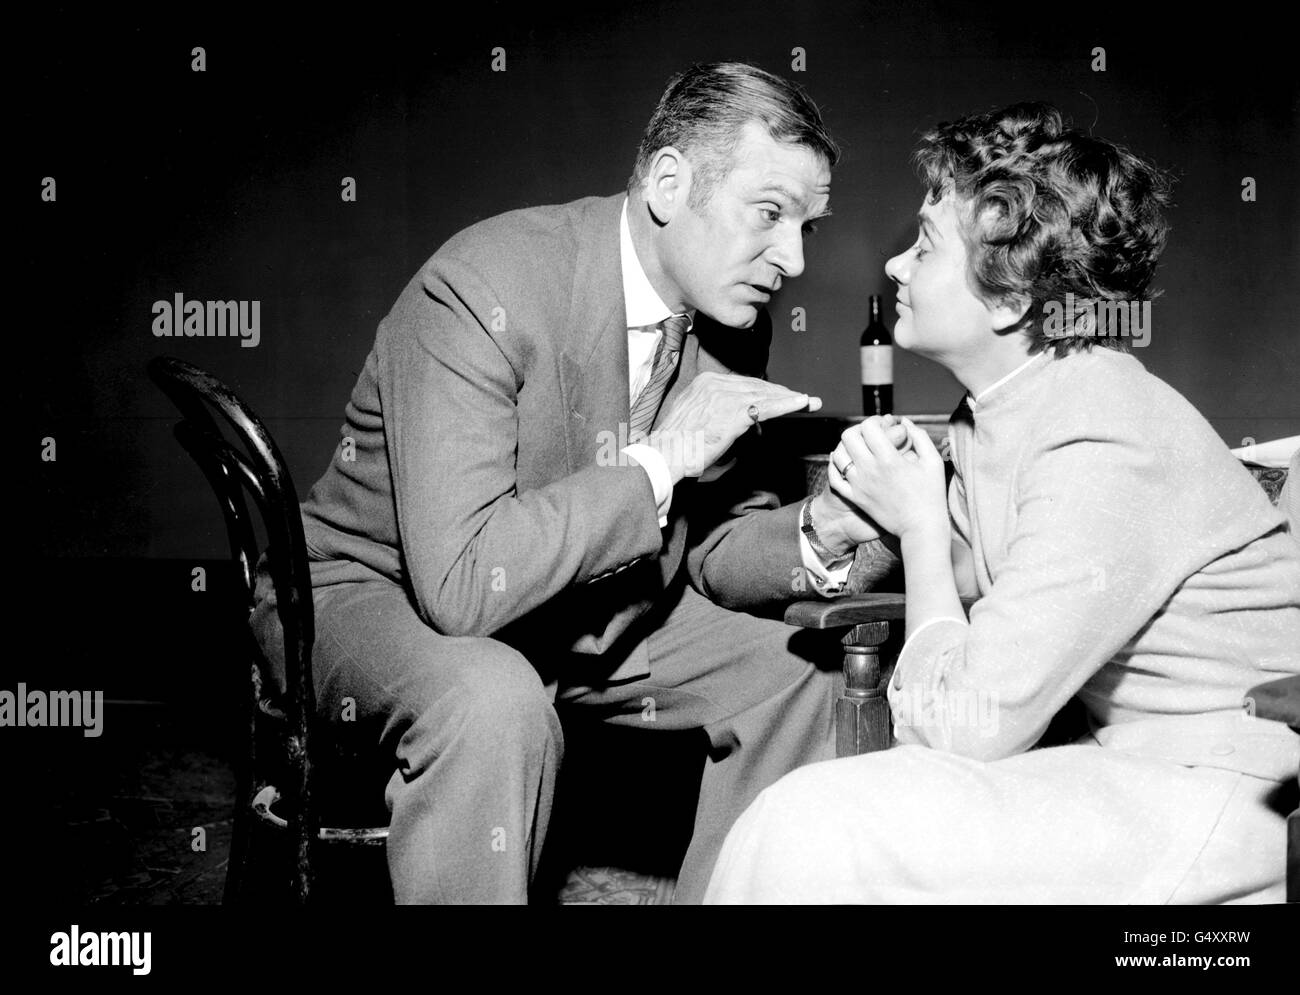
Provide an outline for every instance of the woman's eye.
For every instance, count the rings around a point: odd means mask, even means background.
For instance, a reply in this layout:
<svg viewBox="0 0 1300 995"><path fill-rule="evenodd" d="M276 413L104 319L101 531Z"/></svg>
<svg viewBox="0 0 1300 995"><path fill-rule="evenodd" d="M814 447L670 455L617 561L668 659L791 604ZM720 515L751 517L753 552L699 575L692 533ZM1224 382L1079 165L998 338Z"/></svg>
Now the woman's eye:
<svg viewBox="0 0 1300 995"><path fill-rule="evenodd" d="M930 251L926 249L918 242L913 251L917 259L920 259Z"/></svg>

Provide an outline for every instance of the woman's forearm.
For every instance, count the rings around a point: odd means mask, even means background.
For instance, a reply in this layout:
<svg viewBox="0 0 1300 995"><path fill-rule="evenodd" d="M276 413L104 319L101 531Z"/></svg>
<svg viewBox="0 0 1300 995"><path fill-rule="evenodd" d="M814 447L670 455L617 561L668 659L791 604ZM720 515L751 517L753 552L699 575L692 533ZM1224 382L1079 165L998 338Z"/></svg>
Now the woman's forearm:
<svg viewBox="0 0 1300 995"><path fill-rule="evenodd" d="M901 538L901 548L904 567L906 598L906 635L910 635L927 622L941 618L965 618L955 581L952 560L952 537L950 523L945 519L923 529L914 529Z"/></svg>

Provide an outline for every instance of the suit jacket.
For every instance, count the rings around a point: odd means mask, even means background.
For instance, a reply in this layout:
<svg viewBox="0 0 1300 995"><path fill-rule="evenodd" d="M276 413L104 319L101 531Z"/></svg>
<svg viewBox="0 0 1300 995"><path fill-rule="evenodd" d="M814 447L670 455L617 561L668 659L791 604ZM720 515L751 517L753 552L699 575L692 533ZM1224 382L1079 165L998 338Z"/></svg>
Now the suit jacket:
<svg viewBox="0 0 1300 995"><path fill-rule="evenodd" d="M384 320L347 407L342 443L303 506L314 587L381 576L405 586L421 619L444 635L491 636L590 654L603 654L671 588L686 579L719 605L740 610L792 599L799 558L796 505L779 508L775 496L753 486L753 446L738 442L736 465L714 482L686 480L676 486L667 526L661 531L650 480L642 469L618 457L629 423L628 350L620 262L619 218L623 196L513 211L476 224L453 237L420 269ZM678 374L660 410L660 419L697 374L708 370L762 376L772 331L765 312L751 330L730 329L700 315L684 344ZM648 672L641 653L617 663L610 677L631 678Z"/></svg>

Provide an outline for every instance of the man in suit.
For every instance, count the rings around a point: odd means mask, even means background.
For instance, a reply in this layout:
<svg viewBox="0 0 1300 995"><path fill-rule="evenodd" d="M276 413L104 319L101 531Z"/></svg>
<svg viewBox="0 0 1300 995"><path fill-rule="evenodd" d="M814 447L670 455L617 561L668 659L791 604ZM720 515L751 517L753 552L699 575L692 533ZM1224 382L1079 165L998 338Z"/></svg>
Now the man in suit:
<svg viewBox="0 0 1300 995"><path fill-rule="evenodd" d="M817 668L797 629L749 613L806 595L805 576L826 595L842 588L856 544L877 537L865 519L830 493L784 508L757 486L746 450L755 423L821 403L763 379L772 326L763 305L784 281L802 273L805 230L828 209L830 170L839 155L810 99L787 81L747 65L697 66L671 80L645 132L627 194L517 211L483 221L451 238L421 269L384 320L347 408L342 445L303 505L318 624L314 661L319 710L333 722L350 707L351 735L370 735L391 759L389 865L398 902L525 902L545 836L563 739L554 704L590 707L609 721L651 729L703 728L711 741L691 845L679 876L677 900L698 901L727 828L759 791L792 768L833 755L834 672ZM270 597L257 610L269 620Z"/></svg>

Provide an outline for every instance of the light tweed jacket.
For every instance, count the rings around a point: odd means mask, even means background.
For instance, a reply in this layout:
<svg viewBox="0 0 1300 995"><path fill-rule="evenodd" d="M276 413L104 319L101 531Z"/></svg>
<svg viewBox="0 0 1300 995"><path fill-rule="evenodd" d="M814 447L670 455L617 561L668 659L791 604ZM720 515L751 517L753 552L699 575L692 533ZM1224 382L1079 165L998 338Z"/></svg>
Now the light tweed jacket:
<svg viewBox="0 0 1300 995"><path fill-rule="evenodd" d="M891 699L906 720L897 726L899 742L924 744L986 761L1028 750L1071 695L1082 697L1101 745L1194 766L1225 768L1276 781L1296 777L1300 739L1282 724L1247 717L1241 703L1251 686L1300 672L1300 544L1287 534L1284 517L1194 407L1129 354L1098 348L1058 359L1045 354L976 405L962 401L949 432L955 471L948 500L956 533L971 547L980 595L967 624L947 620L918 630L901 653ZM952 722L952 709L908 709L907 705L934 693L980 696L996 707L997 723Z"/></svg>

